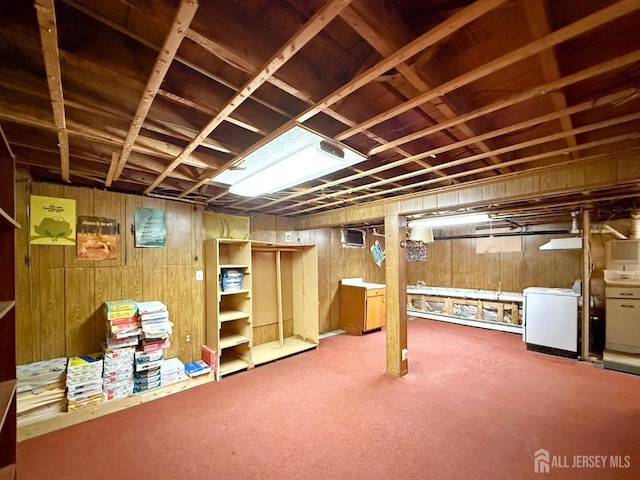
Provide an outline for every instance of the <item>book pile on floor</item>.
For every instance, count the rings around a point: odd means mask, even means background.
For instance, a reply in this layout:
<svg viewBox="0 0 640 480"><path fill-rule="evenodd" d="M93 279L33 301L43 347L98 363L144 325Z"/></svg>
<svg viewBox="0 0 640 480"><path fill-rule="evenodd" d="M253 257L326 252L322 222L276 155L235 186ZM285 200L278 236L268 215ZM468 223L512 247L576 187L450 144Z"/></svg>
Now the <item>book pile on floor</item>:
<svg viewBox="0 0 640 480"><path fill-rule="evenodd" d="M151 301L147 302L138 302L138 313L141 325L140 344L140 349L147 353L153 351L169 348L170 344L169 336L172 334L172 327L170 322L168 310L166 305L159 301Z"/></svg>
<svg viewBox="0 0 640 480"><path fill-rule="evenodd" d="M129 396L133 393L134 385L134 379L133 375L134 369L134 359L135 347L125 347L113 349L106 348L104 351L103 393L104 401L115 400Z"/></svg>
<svg viewBox="0 0 640 480"><path fill-rule="evenodd" d="M104 314L106 320L107 336L107 348L111 349L134 346L138 345L138 335L142 333L141 324L138 317L137 305L135 300L130 299L105 301Z"/></svg>
<svg viewBox="0 0 640 480"><path fill-rule="evenodd" d="M66 411L65 383L67 363L67 358L63 357L16 366L17 386L17 409L18 423L22 419L36 417Z"/></svg>
<svg viewBox="0 0 640 480"><path fill-rule="evenodd" d="M149 389L161 386L161 368L164 362L162 350L156 350L147 353L140 351L135 351L134 393L144 392Z"/></svg>
<svg viewBox="0 0 640 480"><path fill-rule="evenodd" d="M106 301L104 305L104 312L107 330L106 343L104 351L103 390L103 400L108 401L123 398L133 393L133 369L135 348L138 343L138 336L141 332L141 326L138 316L136 300L131 299Z"/></svg>
<svg viewBox="0 0 640 480"><path fill-rule="evenodd" d="M164 361L161 367L161 385L166 385L180 381L187 378L185 374L185 367L183 363L177 358L172 358Z"/></svg>
<svg viewBox="0 0 640 480"><path fill-rule="evenodd" d="M210 373L212 369L210 365L203 360L198 360L188 363L184 366L186 374L190 377L194 377Z"/></svg>
<svg viewBox="0 0 640 480"><path fill-rule="evenodd" d="M66 376L67 398L67 410L70 412L94 406L103 402L103 362L102 353L70 357L68 360Z"/></svg>

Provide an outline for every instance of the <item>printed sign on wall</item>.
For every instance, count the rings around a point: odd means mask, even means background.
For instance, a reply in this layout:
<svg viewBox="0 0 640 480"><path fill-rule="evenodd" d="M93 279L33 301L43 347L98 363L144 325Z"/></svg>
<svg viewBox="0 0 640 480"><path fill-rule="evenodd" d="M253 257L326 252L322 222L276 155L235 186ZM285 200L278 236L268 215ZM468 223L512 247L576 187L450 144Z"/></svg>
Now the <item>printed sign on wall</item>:
<svg viewBox="0 0 640 480"><path fill-rule="evenodd" d="M135 208L135 235L136 247L164 247L166 243L165 211L160 209L140 208Z"/></svg>
<svg viewBox="0 0 640 480"><path fill-rule="evenodd" d="M44 245L75 245L76 241L76 232L75 228L76 220L76 199L70 199L30 195L30 243Z"/></svg>
<svg viewBox="0 0 640 480"><path fill-rule="evenodd" d="M116 251L117 235L116 237L117 224L117 220L102 217L84 216L78 216L77 225L77 257L81 260L103 260L116 258Z"/></svg>

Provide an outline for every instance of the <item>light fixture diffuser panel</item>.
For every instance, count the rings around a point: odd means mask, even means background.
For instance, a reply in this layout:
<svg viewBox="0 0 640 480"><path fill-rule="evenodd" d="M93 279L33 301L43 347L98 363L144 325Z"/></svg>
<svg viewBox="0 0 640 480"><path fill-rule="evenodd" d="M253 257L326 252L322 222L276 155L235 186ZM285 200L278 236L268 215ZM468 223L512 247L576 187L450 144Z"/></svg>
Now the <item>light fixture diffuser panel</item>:
<svg viewBox="0 0 640 480"><path fill-rule="evenodd" d="M242 165L248 167L242 172L234 171L236 179L232 178L231 174L223 178L223 173L214 180L219 181L220 177L228 181L233 181L229 189L230 193L243 196L249 196L253 197L276 192L348 167L365 159L365 157L346 147L332 148L329 144L322 149L320 145L324 138L301 127L295 127L281 136L247 156Z"/></svg>
<svg viewBox="0 0 640 480"><path fill-rule="evenodd" d="M255 174L260 171L281 160L323 140L323 137L314 133L303 127L295 126L246 156L239 165L239 169L230 169L223 172L212 180L215 182L222 183L229 185L233 185L246 178Z"/></svg>

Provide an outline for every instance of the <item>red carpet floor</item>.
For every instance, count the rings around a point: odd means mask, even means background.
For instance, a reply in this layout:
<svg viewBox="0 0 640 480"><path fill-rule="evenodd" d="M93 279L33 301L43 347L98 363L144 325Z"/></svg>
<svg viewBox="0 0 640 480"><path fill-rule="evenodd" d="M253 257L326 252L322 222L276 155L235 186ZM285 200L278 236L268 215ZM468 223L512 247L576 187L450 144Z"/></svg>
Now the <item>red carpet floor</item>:
<svg viewBox="0 0 640 480"><path fill-rule="evenodd" d="M359 337L340 335L322 339L320 348L224 378L220 383L212 383L19 443L18 448L19 479L507 479L640 479L640 377L601 369L593 365L527 351L518 335L419 319L409 322L409 375L399 379L385 374L384 331ZM549 452L550 473L534 473L534 453L542 448ZM621 460L622 467L611 467L611 457ZM573 467L576 460L586 464Z"/></svg>

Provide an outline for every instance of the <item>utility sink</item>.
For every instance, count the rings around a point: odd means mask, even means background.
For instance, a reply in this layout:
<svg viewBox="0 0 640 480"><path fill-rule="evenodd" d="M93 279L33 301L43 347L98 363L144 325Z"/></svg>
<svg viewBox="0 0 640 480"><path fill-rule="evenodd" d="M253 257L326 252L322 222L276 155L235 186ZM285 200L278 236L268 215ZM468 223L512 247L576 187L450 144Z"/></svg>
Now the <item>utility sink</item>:
<svg viewBox="0 0 640 480"><path fill-rule="evenodd" d="M605 282L609 283L628 284L635 284L640 285L640 271L633 271L611 270L604 270L604 278Z"/></svg>

